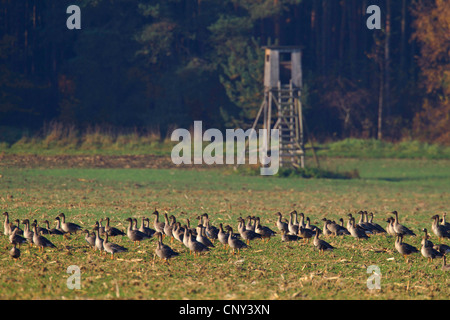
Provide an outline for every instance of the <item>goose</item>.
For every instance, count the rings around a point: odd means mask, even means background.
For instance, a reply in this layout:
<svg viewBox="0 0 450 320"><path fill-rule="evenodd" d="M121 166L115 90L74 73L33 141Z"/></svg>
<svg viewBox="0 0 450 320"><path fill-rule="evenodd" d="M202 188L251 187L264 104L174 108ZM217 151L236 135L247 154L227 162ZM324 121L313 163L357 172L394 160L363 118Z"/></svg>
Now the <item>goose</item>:
<svg viewBox="0 0 450 320"><path fill-rule="evenodd" d="M365 229L360 228L358 225L355 225L355 219L352 217L350 217L349 220L350 224L348 229L352 237L359 239L369 239L368 235L366 234Z"/></svg>
<svg viewBox="0 0 450 320"><path fill-rule="evenodd" d="M164 213L164 220L165 218L164 228L163 228L165 236L172 238L170 240L172 243L173 241L173 237L172 230L173 228L168 217L168 214L166 213ZM172 219L171 219L172 221L174 220Z"/></svg>
<svg viewBox="0 0 450 320"><path fill-rule="evenodd" d="M287 234L289 232L288 225L287 223L282 221L282 216L281 212L276 212L278 213L274 214L278 216L277 222L276 220L276 225L280 232L284 230Z"/></svg>
<svg viewBox="0 0 450 320"><path fill-rule="evenodd" d="M321 229L314 225L311 225L310 220L310 218L308 217L306 217L306 223L305 228L308 229L312 230L317 229L321 234L323 231Z"/></svg>
<svg viewBox="0 0 450 320"><path fill-rule="evenodd" d="M183 228L184 232L183 237L183 245L187 248L189 249L189 243L191 236L192 238L192 233L190 229L186 226L188 225L184 225ZM191 254L191 251L190 252Z"/></svg>
<svg viewBox="0 0 450 320"><path fill-rule="evenodd" d="M313 231L315 231L315 238L314 236L313 244L315 248L319 249L319 254L321 254L325 251L331 251L336 248L334 247L327 242L321 239L319 239L319 231L316 227Z"/></svg>
<svg viewBox="0 0 450 320"><path fill-rule="evenodd" d="M336 236L341 235L350 234L346 228L336 223L326 219L327 218L323 218L322 221L324 221L324 235L327 235L326 233L326 229L329 230L328 235L333 235Z"/></svg>
<svg viewBox="0 0 450 320"><path fill-rule="evenodd" d="M111 254L111 260L115 259L114 258L114 254L128 251L128 249L115 243L112 243L108 241L108 235L109 234L105 233L105 238L103 242L103 247L104 251Z"/></svg>
<svg viewBox="0 0 450 320"><path fill-rule="evenodd" d="M223 244L224 249L226 249L226 247L228 244L228 240L229 234L223 230L223 224L221 223L220 222L219 227L218 238L219 242Z"/></svg>
<svg viewBox="0 0 450 320"><path fill-rule="evenodd" d="M407 235L416 236L416 234L408 228L405 226L399 223L398 214L398 212L396 211L391 212L394 214L395 218L394 217L393 228L394 232L398 235Z"/></svg>
<svg viewBox="0 0 450 320"><path fill-rule="evenodd" d="M19 230L16 228L10 233L9 238L10 243L14 245L14 244L18 244L20 247L20 244L23 244L27 242L27 239L23 237L18 234ZM10 228L12 228L12 224L10 222Z"/></svg>
<svg viewBox="0 0 450 320"><path fill-rule="evenodd" d="M16 247L16 242L15 244L14 242L13 247L9 252L9 256L10 255L12 259L16 260L20 257L21 253L20 249Z"/></svg>
<svg viewBox="0 0 450 320"><path fill-rule="evenodd" d="M421 230L424 232L424 236L421 242L421 244L426 246L427 247L434 247L433 241L432 243L430 240L427 240L431 237L428 234L428 230L425 228Z"/></svg>
<svg viewBox="0 0 450 320"><path fill-rule="evenodd" d="M19 219L16 219L13 221L17 224L12 226L12 230L16 229L17 227L18 231L17 234L23 236L23 231L20 227L20 221Z"/></svg>
<svg viewBox="0 0 450 320"><path fill-rule="evenodd" d="M170 246L163 244L162 235L162 233L156 231L155 235L158 239L157 244L155 251L155 253L159 258L163 260L168 264L168 260L177 256L179 256L179 253L173 250Z"/></svg>
<svg viewBox="0 0 450 320"><path fill-rule="evenodd" d="M149 236L149 231L150 231L148 227L146 227L145 223L147 218L143 217L141 219L141 225L138 230L143 233Z"/></svg>
<svg viewBox="0 0 450 320"><path fill-rule="evenodd" d="M103 255L104 248L103 244L104 240L101 237L99 233L98 227L93 228L95 235L95 251L99 250L101 255L102 253Z"/></svg>
<svg viewBox="0 0 450 320"><path fill-rule="evenodd" d="M218 228L212 225L211 225L209 217L207 213L205 213L202 215L204 222L205 223L203 223L206 229L205 228L205 232L209 239L215 240L218 238L218 234L219 230Z"/></svg>
<svg viewBox="0 0 450 320"><path fill-rule="evenodd" d="M61 213L57 216L61 218L61 228L64 232L69 233L75 233L75 235L77 231L82 229L82 227L77 224L70 222L66 222L65 219L65 214L63 213Z"/></svg>
<svg viewBox="0 0 450 320"><path fill-rule="evenodd" d="M275 236L276 234L276 232L266 226L262 226L260 223L260 219L261 218L257 217L255 219L255 232L261 235L263 242L264 242L266 238L268 243L270 239L270 238Z"/></svg>
<svg viewBox="0 0 450 320"><path fill-rule="evenodd" d="M98 227L99 233L101 236L105 236L106 230L105 231L105 227L102 226L103 218L101 218L98 222Z"/></svg>
<svg viewBox="0 0 450 320"><path fill-rule="evenodd" d="M49 234L54 235L65 235L66 233L61 228L61 222L59 217L56 217L55 219L56 227L54 228L49 229L49 224L47 220L47 229L49 230Z"/></svg>
<svg viewBox="0 0 450 320"><path fill-rule="evenodd" d="M299 230L297 235L302 238L303 238L305 242L314 237L315 233L313 230L304 228L303 226L299 225Z"/></svg>
<svg viewBox="0 0 450 320"><path fill-rule="evenodd" d="M330 236L334 234L335 235L337 234L330 230L330 228L334 228L331 225L331 221L325 218L323 218L322 221L324 221L323 234L325 236Z"/></svg>
<svg viewBox="0 0 450 320"><path fill-rule="evenodd" d="M138 229L137 219L136 218L132 218L132 230L137 230L141 231Z"/></svg>
<svg viewBox="0 0 450 320"><path fill-rule="evenodd" d="M248 248L248 245L246 244L242 241L233 236L233 230L231 226L227 225L228 235L228 244L231 249L232 249L232 253L233 255L235 254L235 250L237 250L238 256L239 254L241 249Z"/></svg>
<svg viewBox="0 0 450 320"><path fill-rule="evenodd" d="M290 214L288 222L288 229L290 234L295 235L298 233L298 223L297 226L294 222L294 212L297 213L294 211L293 210Z"/></svg>
<svg viewBox="0 0 450 320"><path fill-rule="evenodd" d="M239 225L238 229L239 233L242 238L242 239L246 241L247 245L249 245L250 241L257 239L261 239L262 237L261 235L251 230L247 230L246 228L245 221L240 217L238 218L239 224Z"/></svg>
<svg viewBox="0 0 450 320"><path fill-rule="evenodd" d="M421 253L423 257L427 258L428 262L432 262L433 259L437 257L442 257L443 255L443 254L436 250L431 246L426 246L426 241L422 241ZM422 240L426 240L425 238Z"/></svg>
<svg viewBox="0 0 450 320"><path fill-rule="evenodd" d="M38 248L39 252L40 252L42 248L42 252L44 252L44 250L46 247L55 248L57 247L49 240L43 236L38 234L37 231L37 226L34 222L32 225L33 229L33 242Z"/></svg>
<svg viewBox="0 0 450 320"><path fill-rule="evenodd" d="M185 226L190 232L191 235L195 237L197 236L197 233L196 228L191 228L190 224L190 220L188 217L186 220L187 224Z"/></svg>
<svg viewBox="0 0 450 320"><path fill-rule="evenodd" d="M143 233L146 233L148 236L153 237L156 233L157 231L150 227L150 220L149 218L145 218L146 225L144 226L144 230L147 231Z"/></svg>
<svg viewBox="0 0 450 320"><path fill-rule="evenodd" d="M33 231L30 230L30 224L28 219L26 219L21 222L24 224L24 230L23 234L24 236L27 240L31 247L33 243L33 235L34 235Z"/></svg>
<svg viewBox="0 0 450 320"><path fill-rule="evenodd" d="M403 242L403 236L402 234L398 234L395 243L395 247L398 252L402 255L403 255L407 263L408 261L408 260L407 256L414 253L418 253L420 251L415 247L413 246Z"/></svg>
<svg viewBox="0 0 450 320"><path fill-rule="evenodd" d="M428 240L430 236L428 235L427 230L425 227L423 230L425 234L424 238L422 241L426 243L426 246L431 247L441 253L441 254L445 255L448 253L450 253L450 246L443 244L434 244L429 240Z"/></svg>
<svg viewBox="0 0 450 320"><path fill-rule="evenodd" d="M450 223L446 222L446 217L447 213L445 212L444 211L441 223L441 225L450 230Z"/></svg>
<svg viewBox="0 0 450 320"><path fill-rule="evenodd" d="M450 246L443 244L435 244L437 245L433 245L433 248L438 251L444 255L448 254L449 252L450 254Z"/></svg>
<svg viewBox="0 0 450 320"><path fill-rule="evenodd" d="M443 238L450 238L450 232L447 228L440 224L439 223L439 217L438 215L434 215L431 219L433 220L432 226L432 230L435 235L439 238L439 241L442 241Z"/></svg>
<svg viewBox="0 0 450 320"><path fill-rule="evenodd" d="M150 237L144 233L138 230L134 230L132 229L133 219L131 218L127 218L126 221L129 222L129 225L127 229L127 233L126 233L128 238L133 241L133 242L135 246L137 242L139 245L141 240L142 241L146 239L149 239Z"/></svg>
<svg viewBox="0 0 450 320"><path fill-rule="evenodd" d="M4 225L4 235L5 235L9 236L11 233L12 232L11 227L9 220L9 214L8 212L4 212L3 215L5 216Z"/></svg>
<svg viewBox="0 0 450 320"><path fill-rule="evenodd" d="M48 228L47 226L47 228L41 227L39 226L36 219L34 219L33 223L36 223L37 227L37 230L39 234L46 235L50 234Z"/></svg>
<svg viewBox="0 0 450 320"><path fill-rule="evenodd" d="M110 226L110 219L111 218L107 217L104 219L106 222L106 224L104 228L105 232L110 236L114 237L115 236L124 236L127 234L117 228Z"/></svg>
<svg viewBox="0 0 450 320"><path fill-rule="evenodd" d="M200 223L197 228L197 234L196 241L197 241L203 244L208 247L214 247L214 244L206 237L205 230L205 229Z"/></svg>
<svg viewBox="0 0 450 320"><path fill-rule="evenodd" d="M190 236L187 237L188 241L188 245L190 252L192 252L195 258L196 254L199 255L201 254L199 253L205 253L210 251L209 247L200 242L199 242L191 235L191 231L189 230L187 230L187 232Z"/></svg>
<svg viewBox="0 0 450 320"><path fill-rule="evenodd" d="M96 238L95 233L90 234L89 230L86 229L82 232L86 233L85 238L86 242L95 250L95 246Z"/></svg>
<svg viewBox="0 0 450 320"><path fill-rule="evenodd" d="M247 216L246 219L248 219L248 221L246 225L245 224L245 229L248 230L250 230L254 232L255 226L256 225L252 223L254 219L255 218L251 216Z"/></svg>
<svg viewBox="0 0 450 320"><path fill-rule="evenodd" d="M299 236L286 233L286 231L282 230L281 233L281 241L284 242L288 242L297 241L301 239Z"/></svg>
<svg viewBox="0 0 450 320"><path fill-rule="evenodd" d="M304 213L302 212L301 211L298 215L300 216L300 220L298 224L299 226L300 228L300 226L304 228L305 228L304 217Z"/></svg>
<svg viewBox="0 0 450 320"><path fill-rule="evenodd" d="M370 219L369 217L368 223L372 226L375 233L382 233L386 234L388 232L385 229L378 224L373 222L374 215L371 211L369 214Z"/></svg>
<svg viewBox="0 0 450 320"><path fill-rule="evenodd" d="M363 229L366 233L373 233L373 226L368 223L368 221L366 221L366 212L364 211L359 211L358 214L360 214L360 219L357 225L358 226Z"/></svg>
<svg viewBox="0 0 450 320"><path fill-rule="evenodd" d="M162 233L164 236L164 229L165 223L163 222L159 222L159 213L155 208L155 211L151 214L155 215L154 225L154 229L158 232Z"/></svg>
<svg viewBox="0 0 450 320"><path fill-rule="evenodd" d="M180 222L175 222L175 225L173 226L172 233L175 239L180 242L183 242L184 232L184 228L182 227Z"/></svg>
<svg viewBox="0 0 450 320"><path fill-rule="evenodd" d="M385 221L389 224L386 227L387 234L389 234L391 236L396 236L396 234L393 227L394 219L393 217L390 217Z"/></svg>
<svg viewBox="0 0 450 320"><path fill-rule="evenodd" d="M339 225L341 229L341 234L346 235L350 235L350 233L346 227L344 227L344 220L345 219L341 218L338 220L340 221L340 225Z"/></svg>

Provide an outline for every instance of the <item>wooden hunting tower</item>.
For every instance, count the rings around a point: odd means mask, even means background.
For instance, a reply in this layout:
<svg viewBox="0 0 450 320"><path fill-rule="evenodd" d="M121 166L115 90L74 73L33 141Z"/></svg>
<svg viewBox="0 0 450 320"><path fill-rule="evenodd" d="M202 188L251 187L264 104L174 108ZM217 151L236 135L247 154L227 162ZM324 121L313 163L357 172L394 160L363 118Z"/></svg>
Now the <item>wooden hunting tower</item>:
<svg viewBox="0 0 450 320"><path fill-rule="evenodd" d="M280 139L279 154L281 167L305 167L305 154L303 124L302 107L300 99L302 86L301 47L268 46L262 48L265 50L264 89L264 99L256 119L253 128L257 125L259 118L263 113L264 122L263 127L268 130L273 129L279 129L280 135ZM270 138L270 134L266 135Z"/></svg>

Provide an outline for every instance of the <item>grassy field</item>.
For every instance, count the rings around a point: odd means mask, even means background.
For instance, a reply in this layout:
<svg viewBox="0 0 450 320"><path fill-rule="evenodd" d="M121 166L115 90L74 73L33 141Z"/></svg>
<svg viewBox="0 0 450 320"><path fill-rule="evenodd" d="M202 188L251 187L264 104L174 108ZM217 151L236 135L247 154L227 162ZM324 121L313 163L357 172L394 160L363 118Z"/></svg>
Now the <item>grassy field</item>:
<svg viewBox="0 0 450 320"><path fill-rule="evenodd" d="M53 236L48 237L59 247L39 254L37 248L22 247L22 257L16 263L8 255L10 245L6 236L0 236L0 299L304 299L448 299L450 295L450 277L441 270L441 259L430 263L418 253L407 264L394 248L394 238L374 236L367 241L357 241L350 237L325 239L338 249L320 256L311 244L281 242L279 235L268 243L254 242L238 256L232 256L219 245L208 254L197 258L190 256L179 242L171 246L182 254L171 261L169 266L154 258L155 240L145 241L135 247L127 237L109 239L129 248L129 252L120 254L114 262L89 248L80 233L67 240ZM401 222L420 234L421 227L431 229L431 216L449 210L450 160L432 160L322 159L322 166L340 170L359 170L360 179L342 180L239 176L222 169L128 169L106 168L22 168L15 166L0 166L0 209L10 212L11 220L27 218L52 221L58 213L64 212L69 220L90 229L98 218L110 216L112 225L125 229L127 217L151 217L153 209L173 214L184 224L188 217L196 225L196 216L205 212L209 213L212 224L217 225L221 222L237 228L237 216L260 215L262 224L275 228L275 213L280 210L287 218L287 213L294 209L310 217L313 223L322 227L321 218L339 219L348 213L363 210L375 212L375 221L384 226L391 210L398 210ZM366 285L369 275L366 268L376 264L381 270L381 290L369 290ZM69 290L66 284L69 275L66 271L71 264L81 268L81 289ZM420 237L404 240L420 248ZM438 242L434 234L431 241Z"/></svg>

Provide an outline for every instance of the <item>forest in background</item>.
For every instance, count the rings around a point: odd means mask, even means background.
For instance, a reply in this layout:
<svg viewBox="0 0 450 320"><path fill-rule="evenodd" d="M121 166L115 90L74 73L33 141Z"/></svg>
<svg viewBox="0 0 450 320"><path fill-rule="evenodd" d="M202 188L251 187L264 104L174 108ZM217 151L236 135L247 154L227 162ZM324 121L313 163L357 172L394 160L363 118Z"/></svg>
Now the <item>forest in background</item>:
<svg viewBox="0 0 450 320"><path fill-rule="evenodd" d="M263 45L294 45L303 47L303 101L306 121L314 140L323 141L349 138L373 138L394 141L413 139L450 145L450 0L210 0L0 0L0 140L12 143L25 133L36 134L49 123L56 122L82 129L97 126L134 131L159 130L164 137L167 131L177 127L189 128L195 120L203 120L204 127L229 128L251 126L263 98ZM382 30L368 30L366 8L373 4L381 7ZM81 7L81 30L68 30L66 8L73 3Z"/></svg>

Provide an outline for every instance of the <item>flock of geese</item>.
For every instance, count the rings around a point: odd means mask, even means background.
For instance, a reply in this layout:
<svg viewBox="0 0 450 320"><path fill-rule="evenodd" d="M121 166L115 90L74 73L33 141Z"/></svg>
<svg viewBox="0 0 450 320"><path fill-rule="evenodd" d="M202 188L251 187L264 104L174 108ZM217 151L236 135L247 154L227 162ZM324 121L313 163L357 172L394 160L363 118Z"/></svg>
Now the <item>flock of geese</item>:
<svg viewBox="0 0 450 320"><path fill-rule="evenodd" d="M8 236L13 247L10 251L10 256L14 259L20 258L20 244L27 244L36 246L40 252L47 248L57 248L49 239L52 235L67 237L71 234L80 231L85 233L85 240L94 250L111 254L111 259L114 259L114 255L129 250L123 246L109 241L111 237L126 236L136 245L143 241L153 238L157 239L154 253L166 263L180 254L162 241L166 239L181 242L194 257L207 252L214 248L216 241L220 242L226 250L230 249L232 254L239 253L241 249L249 248L250 242L259 239L264 242L280 233L282 242L300 241L312 242L313 246L319 250L319 255L336 248L318 236L322 235L326 237L350 236L360 240L368 239L373 235L387 235L395 237L395 249L408 261L408 256L420 252L429 262L438 257L443 257L442 271L450 271L450 265L446 264L446 254L450 252L450 246L443 244L435 244L429 240L430 236L427 229L422 229L421 250L403 241L405 236L417 236L411 229L400 223L397 211L393 211L391 216L386 220L387 224L386 229L373 221L373 214L366 211L359 211L359 220L358 224L352 214L347 214L348 220L345 226L343 217L337 222L323 218L323 228L311 225L310 218L294 210L289 215L289 220L284 220L280 212L276 213L276 232L267 226L262 226L260 217L252 216L238 218L238 225L236 234L231 226L220 223L217 227L212 225L207 212L197 217L199 222L195 228L191 228L189 218L186 224L182 225L175 216L164 213L164 221L160 221L157 209L151 215L154 215L153 226L150 226L150 219L143 217L140 227L136 218L129 218L125 220L128 225L127 230L121 230L110 225L110 221L108 217L95 222L93 230L84 229L78 224L66 221L65 213L60 213L55 219L56 227L51 229L48 220L43 221L46 227L39 227L35 219L31 224L28 219L20 220L16 219L14 224L10 222L9 213L4 211L4 235ZM450 224L446 220L446 212L440 220L439 214L432 217L431 231L437 236L440 242L445 238L450 239ZM23 223L23 230L19 227ZM105 220L106 226L102 225Z"/></svg>

